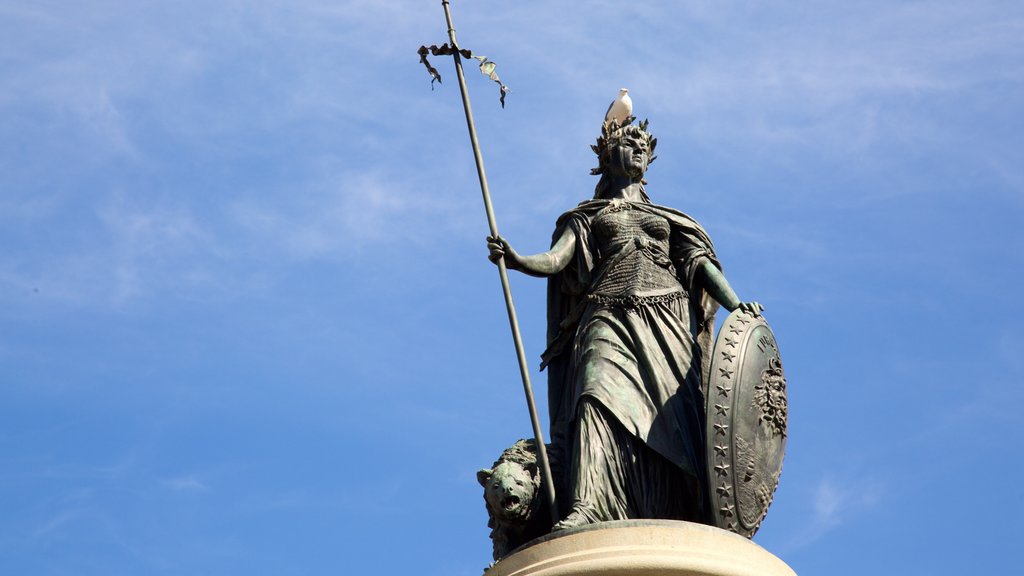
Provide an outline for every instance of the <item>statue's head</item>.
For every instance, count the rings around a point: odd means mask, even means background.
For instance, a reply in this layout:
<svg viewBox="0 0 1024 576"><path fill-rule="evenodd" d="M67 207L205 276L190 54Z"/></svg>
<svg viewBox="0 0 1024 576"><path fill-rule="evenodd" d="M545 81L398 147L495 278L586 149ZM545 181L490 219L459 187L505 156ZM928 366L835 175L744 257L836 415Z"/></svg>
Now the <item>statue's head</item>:
<svg viewBox="0 0 1024 576"><path fill-rule="evenodd" d="M649 165L657 157L653 154L658 140L647 131L648 120L633 125L634 117L629 115L621 124L613 120L604 122L602 126L602 134L598 137L597 143L591 147L598 157L599 165L590 172L595 175L602 175L602 182L598 184L596 197L600 197L603 189L603 184L608 176L625 176L645 184L643 177Z"/></svg>

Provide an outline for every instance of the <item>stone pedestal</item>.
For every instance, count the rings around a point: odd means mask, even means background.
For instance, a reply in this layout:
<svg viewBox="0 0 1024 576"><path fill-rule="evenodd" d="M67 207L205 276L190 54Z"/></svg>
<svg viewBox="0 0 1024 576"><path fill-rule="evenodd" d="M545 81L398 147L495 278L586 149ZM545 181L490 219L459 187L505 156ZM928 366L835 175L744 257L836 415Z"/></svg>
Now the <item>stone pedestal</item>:
<svg viewBox="0 0 1024 576"><path fill-rule="evenodd" d="M537 539L501 560L486 572L486 576L795 576L795 572L778 558L744 537L710 526L678 521L637 520L602 523L559 532Z"/></svg>

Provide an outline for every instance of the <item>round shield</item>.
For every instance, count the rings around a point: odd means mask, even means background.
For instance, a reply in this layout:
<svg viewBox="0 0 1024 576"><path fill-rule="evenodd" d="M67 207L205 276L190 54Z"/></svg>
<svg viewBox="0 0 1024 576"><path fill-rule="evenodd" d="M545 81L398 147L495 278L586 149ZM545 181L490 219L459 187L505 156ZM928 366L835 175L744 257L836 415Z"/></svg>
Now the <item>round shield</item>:
<svg viewBox="0 0 1024 576"><path fill-rule="evenodd" d="M736 310L726 320L717 338L712 355L707 393L707 457L711 503L716 526L749 537L753 536L767 512L779 480L785 448L787 419L786 382L775 338L764 319Z"/></svg>

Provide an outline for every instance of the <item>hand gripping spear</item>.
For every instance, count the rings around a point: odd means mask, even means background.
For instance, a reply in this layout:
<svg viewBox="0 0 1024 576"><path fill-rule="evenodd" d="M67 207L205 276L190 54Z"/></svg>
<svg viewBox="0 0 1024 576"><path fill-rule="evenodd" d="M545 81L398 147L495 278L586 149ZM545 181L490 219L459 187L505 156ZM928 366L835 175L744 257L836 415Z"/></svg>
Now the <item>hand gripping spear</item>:
<svg viewBox="0 0 1024 576"><path fill-rule="evenodd" d="M503 259L498 259L497 263L508 316L534 435L543 486L550 508L553 523L559 520L558 508L556 503L554 485L542 430L538 416L523 345L508 278L506 265ZM464 76L460 52L471 58L471 52L458 48L448 0L441 1L445 14L451 48L459 83L469 133L491 236L499 237L498 229L492 206L487 180ZM482 57L476 57L482 61L481 70L499 83L493 71L493 64ZM420 48L421 58L435 80L440 80L439 74L427 63L425 57L427 48ZM502 106L507 88L502 84ZM443 47L439 50L435 48L435 54L448 52Z"/></svg>

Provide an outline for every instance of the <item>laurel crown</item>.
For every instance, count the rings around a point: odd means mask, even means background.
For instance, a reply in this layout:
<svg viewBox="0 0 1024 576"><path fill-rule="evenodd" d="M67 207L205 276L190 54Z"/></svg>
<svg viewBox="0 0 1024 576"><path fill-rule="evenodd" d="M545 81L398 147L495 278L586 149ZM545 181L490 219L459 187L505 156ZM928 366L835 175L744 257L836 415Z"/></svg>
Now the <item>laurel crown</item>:
<svg viewBox="0 0 1024 576"><path fill-rule="evenodd" d="M658 141L646 130L649 123L647 119L633 126L632 122L637 119L632 114L620 122L614 119L603 122L601 135L597 139L596 144L591 146L599 160L599 167L591 169L591 174L598 175L603 173L611 158L611 150L617 146L625 137L637 138L646 149L648 156L648 165L656 159L654 152Z"/></svg>

